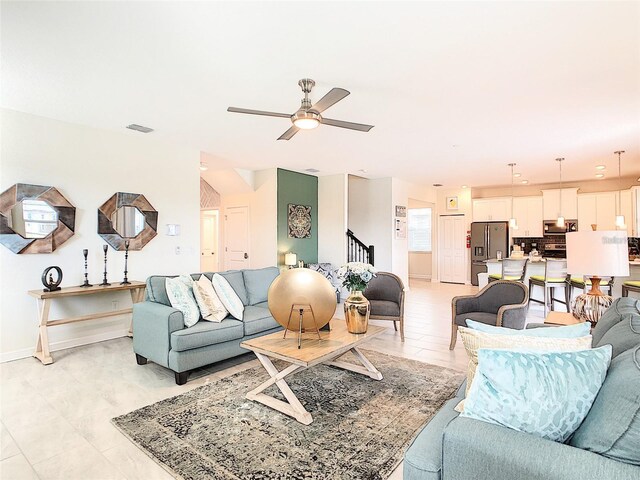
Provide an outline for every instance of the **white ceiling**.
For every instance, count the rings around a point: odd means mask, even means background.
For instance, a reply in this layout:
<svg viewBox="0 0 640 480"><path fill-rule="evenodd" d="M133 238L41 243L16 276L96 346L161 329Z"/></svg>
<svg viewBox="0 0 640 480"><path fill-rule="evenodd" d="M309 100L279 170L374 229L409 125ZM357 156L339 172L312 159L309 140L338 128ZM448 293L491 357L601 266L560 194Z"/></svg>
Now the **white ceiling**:
<svg viewBox="0 0 640 480"><path fill-rule="evenodd" d="M94 127L125 131L124 125L137 123L155 128L154 136L204 151L228 165L250 169L280 167L296 169L317 168L324 174L365 170L372 176L394 176L418 182L476 186L509 183L507 163L512 162L530 183L555 181L558 175L555 157L564 156L566 180L593 179L595 164L607 164L607 177L618 173L613 150L624 149L623 175L640 174L640 2L419 3L273 2L158 3L142 2L2 2L2 103L4 107ZM296 81L307 76L317 81L312 98L317 100L335 85L352 91L350 96L326 112L327 117L376 125L369 134L325 126L299 133L290 142L276 140L290 125L289 120L227 113L227 105L289 113L297 110L302 94Z"/></svg>

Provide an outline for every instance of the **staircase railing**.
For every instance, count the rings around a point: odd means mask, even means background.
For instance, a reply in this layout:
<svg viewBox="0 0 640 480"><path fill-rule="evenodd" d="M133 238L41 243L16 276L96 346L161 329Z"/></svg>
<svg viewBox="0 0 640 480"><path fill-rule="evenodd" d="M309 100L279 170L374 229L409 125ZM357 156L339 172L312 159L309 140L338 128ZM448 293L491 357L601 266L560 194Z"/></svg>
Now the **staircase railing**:
<svg viewBox="0 0 640 480"><path fill-rule="evenodd" d="M352 230L347 230L346 234L347 236L347 256L348 262L360 262L374 265L374 246L372 245L367 246L353 234Z"/></svg>

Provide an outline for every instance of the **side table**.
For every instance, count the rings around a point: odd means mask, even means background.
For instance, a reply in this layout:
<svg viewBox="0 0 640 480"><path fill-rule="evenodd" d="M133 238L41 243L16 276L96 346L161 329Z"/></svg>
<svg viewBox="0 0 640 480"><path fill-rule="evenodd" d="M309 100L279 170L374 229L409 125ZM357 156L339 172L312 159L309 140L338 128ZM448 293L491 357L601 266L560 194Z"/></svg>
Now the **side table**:
<svg viewBox="0 0 640 480"><path fill-rule="evenodd" d="M53 360L50 353L47 328L59 325L115 316L131 313L133 308L89 314L80 316L54 320L49 320L49 314L52 301L59 298L79 296L86 296L119 291L129 291L131 296L132 304L140 302L144 299L145 283L138 281L133 281L126 285L115 284L108 286L76 287L68 287L52 292L47 292L40 290L32 290L27 293L36 299L38 308L38 317L39 331L37 345L33 356L37 358L45 365L52 364ZM130 325L128 336L132 336L132 325Z"/></svg>

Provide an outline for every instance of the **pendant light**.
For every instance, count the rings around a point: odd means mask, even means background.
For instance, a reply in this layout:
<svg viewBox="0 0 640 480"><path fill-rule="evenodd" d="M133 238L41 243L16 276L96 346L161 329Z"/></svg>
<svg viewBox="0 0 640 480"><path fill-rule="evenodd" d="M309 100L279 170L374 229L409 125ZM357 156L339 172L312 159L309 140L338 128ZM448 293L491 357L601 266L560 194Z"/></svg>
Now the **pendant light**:
<svg viewBox="0 0 640 480"><path fill-rule="evenodd" d="M562 213L562 163L564 160L564 158L555 158L559 165L560 181L559 207L558 218L557 216L556 226L561 227L565 227L565 219Z"/></svg>
<svg viewBox="0 0 640 480"><path fill-rule="evenodd" d="M622 183L621 180L621 154L626 152L624 151L616 151L613 153L618 155L618 162L619 184L619 190L617 206L617 212L616 216L615 223L616 228L626 228L626 224L624 215L622 215L621 206Z"/></svg>
<svg viewBox="0 0 640 480"><path fill-rule="evenodd" d="M517 221L514 215L513 203L514 201L514 167L517 163L509 163L508 166L510 166L511 170L511 217L509 221L509 227L513 229L518 229Z"/></svg>

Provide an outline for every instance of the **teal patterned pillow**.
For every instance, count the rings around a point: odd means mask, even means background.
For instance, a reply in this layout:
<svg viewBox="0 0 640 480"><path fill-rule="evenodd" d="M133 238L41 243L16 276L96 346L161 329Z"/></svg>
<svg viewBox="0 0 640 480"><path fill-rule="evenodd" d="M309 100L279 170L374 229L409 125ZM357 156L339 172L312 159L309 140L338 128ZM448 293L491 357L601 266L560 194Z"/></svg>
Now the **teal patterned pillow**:
<svg viewBox="0 0 640 480"><path fill-rule="evenodd" d="M199 321L200 315L200 311L193 293L192 286L192 280L190 276L184 275L174 278L167 278L165 282L167 295L170 301L172 307L182 312L183 316L183 320L186 327L190 327L194 325Z"/></svg>
<svg viewBox="0 0 640 480"><path fill-rule="evenodd" d="M611 346L607 345L596 349L567 352L540 353L506 350L480 349L478 353L478 368L465 402L464 412L461 416L496 424L559 442L565 442L579 426L587 415L604 381L611 358Z"/></svg>

